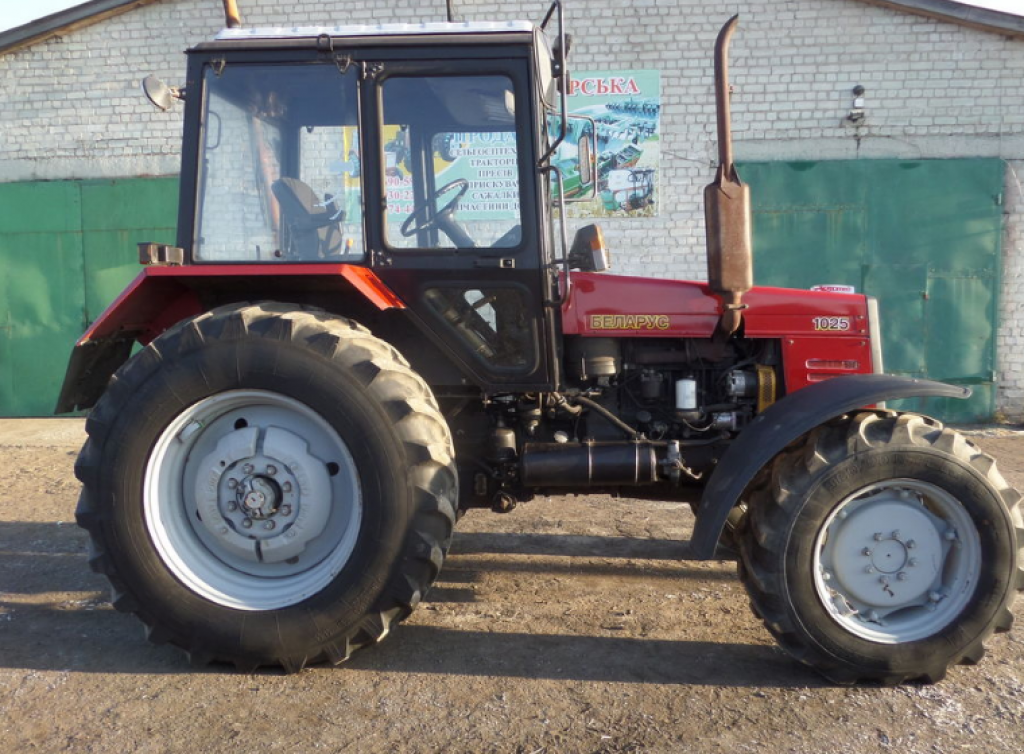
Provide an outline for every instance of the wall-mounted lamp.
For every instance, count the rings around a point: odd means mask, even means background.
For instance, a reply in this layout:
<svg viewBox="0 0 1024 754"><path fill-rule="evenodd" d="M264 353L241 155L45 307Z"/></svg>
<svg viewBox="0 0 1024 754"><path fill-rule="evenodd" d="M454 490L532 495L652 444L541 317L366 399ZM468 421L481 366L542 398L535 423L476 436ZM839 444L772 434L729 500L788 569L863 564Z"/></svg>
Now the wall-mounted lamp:
<svg viewBox="0 0 1024 754"><path fill-rule="evenodd" d="M852 90L853 98L851 107L845 119L851 123L858 124L865 119L865 114L864 110L865 104L865 88L858 84Z"/></svg>

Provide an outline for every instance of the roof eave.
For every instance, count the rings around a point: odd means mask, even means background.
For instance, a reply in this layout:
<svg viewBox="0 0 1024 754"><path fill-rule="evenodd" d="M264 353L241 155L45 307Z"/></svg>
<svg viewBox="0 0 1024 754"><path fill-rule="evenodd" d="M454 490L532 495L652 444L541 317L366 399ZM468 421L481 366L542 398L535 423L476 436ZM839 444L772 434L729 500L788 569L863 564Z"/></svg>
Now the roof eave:
<svg viewBox="0 0 1024 754"><path fill-rule="evenodd" d="M160 0L92 0L0 33L0 56L29 46L53 37L60 36L115 16L155 2Z"/></svg>
<svg viewBox="0 0 1024 754"><path fill-rule="evenodd" d="M951 23L1016 39L1024 39L1024 16L968 5L954 0L859 0L866 3Z"/></svg>

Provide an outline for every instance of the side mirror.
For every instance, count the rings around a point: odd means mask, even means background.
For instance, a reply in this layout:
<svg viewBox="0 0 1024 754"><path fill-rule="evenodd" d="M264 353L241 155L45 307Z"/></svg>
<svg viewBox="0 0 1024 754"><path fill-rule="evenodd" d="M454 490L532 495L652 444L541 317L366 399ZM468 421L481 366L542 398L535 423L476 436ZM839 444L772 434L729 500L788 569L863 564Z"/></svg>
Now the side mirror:
<svg viewBox="0 0 1024 754"><path fill-rule="evenodd" d="M174 99L184 99L184 90L176 87L171 87L153 75L148 75L142 82L142 88L144 93L147 98L154 106L163 111L167 111L172 107Z"/></svg>
<svg viewBox="0 0 1024 754"><path fill-rule="evenodd" d="M586 116L571 114L569 118L569 135L568 140L575 143L575 166L578 173L578 181L571 191L567 189L566 194L566 201L579 202L591 201L596 195L597 184L596 124L592 118Z"/></svg>
<svg viewBox="0 0 1024 754"><path fill-rule="evenodd" d="M580 179L582 184L587 187L594 183L594 153L592 139L593 141L593 130L588 129L584 129L578 141L578 154L580 166Z"/></svg>
<svg viewBox="0 0 1024 754"><path fill-rule="evenodd" d="M553 186L553 199L568 202L583 202L592 200L596 194L597 170L595 134L596 128L594 120L590 117L578 115L568 115L566 127L566 136L555 152L553 162L560 169L564 183L564 196L558 196L556 188ZM548 120L549 133L557 134L561 128L561 121L557 116L551 115Z"/></svg>

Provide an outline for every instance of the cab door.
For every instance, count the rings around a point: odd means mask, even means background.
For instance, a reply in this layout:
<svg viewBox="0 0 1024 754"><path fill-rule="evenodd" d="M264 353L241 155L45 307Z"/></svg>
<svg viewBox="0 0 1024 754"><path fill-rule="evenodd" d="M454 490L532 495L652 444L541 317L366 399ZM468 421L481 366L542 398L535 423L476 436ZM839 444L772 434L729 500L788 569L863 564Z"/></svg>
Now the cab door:
<svg viewBox="0 0 1024 754"><path fill-rule="evenodd" d="M404 300L415 323L451 357L471 380L487 391L551 389L553 380L548 327L544 321L544 273L540 248L535 145L531 137L533 116L528 70L528 47L489 50L493 58L447 61L388 61L374 68L373 83L365 88L367 113L376 113L375 127L368 129L366 148L375 150L380 163L374 192L379 196L379 213L368 208L367 226L372 264L378 276Z"/></svg>

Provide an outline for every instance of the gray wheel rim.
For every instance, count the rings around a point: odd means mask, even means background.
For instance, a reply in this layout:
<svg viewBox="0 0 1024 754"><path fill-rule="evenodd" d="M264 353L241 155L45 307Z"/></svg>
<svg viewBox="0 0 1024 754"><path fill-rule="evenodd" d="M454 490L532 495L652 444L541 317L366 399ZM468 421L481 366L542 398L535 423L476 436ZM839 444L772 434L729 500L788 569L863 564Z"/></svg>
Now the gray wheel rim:
<svg viewBox="0 0 1024 754"><path fill-rule="evenodd" d="M221 606L250 611L274 610L298 603L322 591L347 564L357 541L362 515L362 498L356 465L346 444L325 419L298 400L269 391L228 391L207 398L186 409L161 433L148 459L144 481L144 511L146 526L159 557L174 576L193 592Z"/></svg>
<svg viewBox="0 0 1024 754"><path fill-rule="evenodd" d="M813 567L816 592L832 619L847 631L863 639L884 644L897 644L924 639L937 633L955 620L973 596L981 570L981 541L972 519L960 501L946 490L929 483L912 479L894 479L864 487L840 502L832 512L816 538Z"/></svg>

